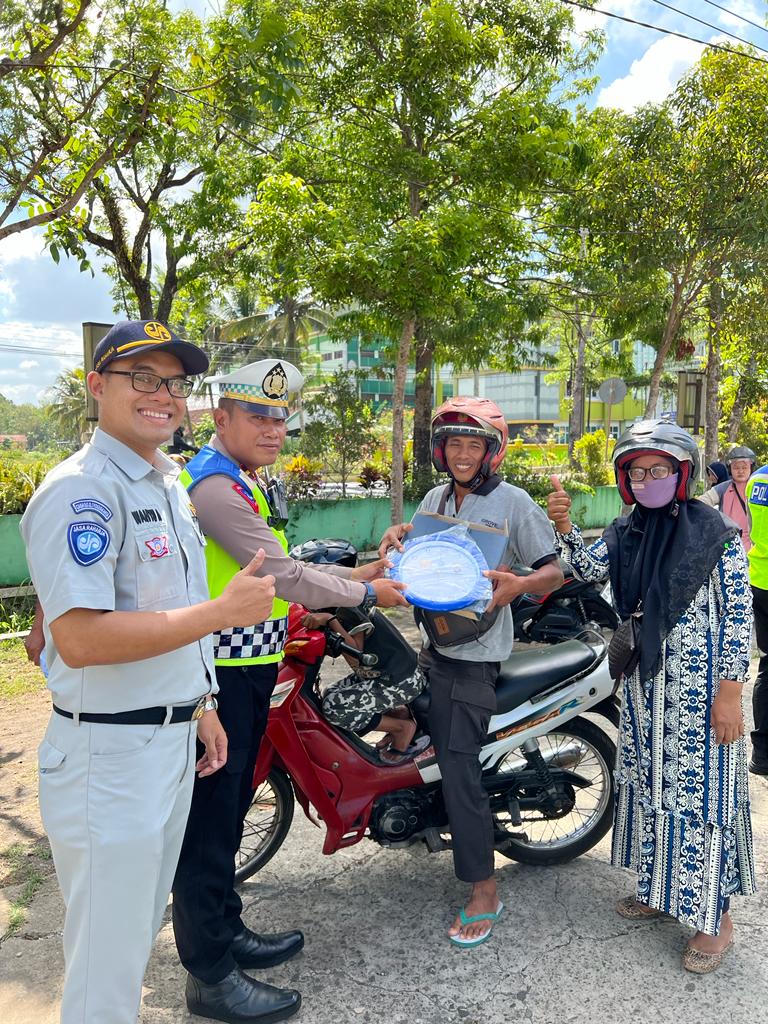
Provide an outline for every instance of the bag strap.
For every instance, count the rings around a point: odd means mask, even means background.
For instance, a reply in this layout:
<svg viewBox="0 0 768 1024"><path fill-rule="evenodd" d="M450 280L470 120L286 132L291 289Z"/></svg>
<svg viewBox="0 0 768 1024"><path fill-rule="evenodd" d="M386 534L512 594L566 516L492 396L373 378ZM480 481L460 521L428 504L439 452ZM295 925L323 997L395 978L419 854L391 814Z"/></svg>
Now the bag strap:
<svg viewBox="0 0 768 1024"><path fill-rule="evenodd" d="M437 512L438 515L444 515L448 499L452 491L453 484L449 482L445 487L439 501Z"/></svg>

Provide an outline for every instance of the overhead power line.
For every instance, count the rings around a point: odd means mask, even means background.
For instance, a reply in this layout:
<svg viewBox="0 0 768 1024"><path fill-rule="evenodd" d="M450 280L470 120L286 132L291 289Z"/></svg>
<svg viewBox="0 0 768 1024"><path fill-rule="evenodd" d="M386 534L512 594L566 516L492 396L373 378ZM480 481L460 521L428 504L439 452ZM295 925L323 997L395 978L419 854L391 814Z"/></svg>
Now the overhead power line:
<svg viewBox="0 0 768 1024"><path fill-rule="evenodd" d="M42 355L55 356L65 358L75 358L82 357L82 351L78 352L65 351L44 347L26 346L21 344L7 343L0 342L0 353L5 352L23 353L30 355L35 354Z"/></svg>
<svg viewBox="0 0 768 1024"><path fill-rule="evenodd" d="M590 6L577 0L560 0L560 2L572 7L580 9L590 13L597 14L654 31L661 34L671 36L693 42L705 47L733 54L740 57L764 64L768 64L767 60L756 54L735 49L726 45L693 37L685 33L662 27L653 23L645 22L616 13L603 10L599 8Z"/></svg>
<svg viewBox="0 0 768 1024"><path fill-rule="evenodd" d="M671 5L663 0L651 0L651 2L674 13L678 14L703 26L709 28L738 42L748 46L752 46L764 53L768 54L768 50L741 37L729 32L721 27Z"/></svg>
<svg viewBox="0 0 768 1024"><path fill-rule="evenodd" d="M761 25L740 14L725 7L713 0L704 0L704 2L710 6L719 10L743 22L764 32L768 32L768 30L765 25Z"/></svg>

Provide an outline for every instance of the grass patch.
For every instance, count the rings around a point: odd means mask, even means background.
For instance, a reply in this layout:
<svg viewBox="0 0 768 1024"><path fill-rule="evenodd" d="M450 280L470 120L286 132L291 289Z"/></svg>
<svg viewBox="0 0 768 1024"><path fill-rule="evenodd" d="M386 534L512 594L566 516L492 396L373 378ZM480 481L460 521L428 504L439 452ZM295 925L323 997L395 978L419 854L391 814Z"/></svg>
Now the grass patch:
<svg viewBox="0 0 768 1024"><path fill-rule="evenodd" d="M2 870L0 886L22 885L22 889L17 898L10 904L7 929L4 938L17 933L26 921L27 909L46 878L52 871L52 861L50 848L47 841L27 847L20 843L12 844L0 852L0 866Z"/></svg>
<svg viewBox="0 0 768 1024"><path fill-rule="evenodd" d="M19 640L0 641L0 701L17 699L31 693L45 689L45 679L40 669L28 661L23 643Z"/></svg>

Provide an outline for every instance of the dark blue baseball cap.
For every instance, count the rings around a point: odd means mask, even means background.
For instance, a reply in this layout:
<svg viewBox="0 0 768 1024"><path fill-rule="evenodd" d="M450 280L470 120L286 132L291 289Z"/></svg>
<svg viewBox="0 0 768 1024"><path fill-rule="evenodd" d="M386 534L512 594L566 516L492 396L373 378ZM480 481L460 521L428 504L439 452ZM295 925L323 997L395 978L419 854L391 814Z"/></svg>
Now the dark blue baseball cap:
<svg viewBox="0 0 768 1024"><path fill-rule="evenodd" d="M99 373L115 360L152 351L166 351L177 357L182 364L185 374L195 375L205 372L209 365L208 356L201 348L181 338L166 325L158 321L121 321L115 324L97 345L94 352L93 369Z"/></svg>

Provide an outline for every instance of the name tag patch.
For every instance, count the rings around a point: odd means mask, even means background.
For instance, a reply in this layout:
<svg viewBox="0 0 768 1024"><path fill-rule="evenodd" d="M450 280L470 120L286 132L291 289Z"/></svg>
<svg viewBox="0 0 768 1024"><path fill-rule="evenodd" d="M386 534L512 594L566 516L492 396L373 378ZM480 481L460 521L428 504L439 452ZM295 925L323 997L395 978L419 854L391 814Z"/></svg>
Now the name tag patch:
<svg viewBox="0 0 768 1024"><path fill-rule="evenodd" d="M88 566L94 564L103 558L109 546L110 540L110 534L101 526L95 522L85 521L69 524L67 532L68 545L73 558L80 566Z"/></svg>
<svg viewBox="0 0 768 1024"><path fill-rule="evenodd" d="M167 535L163 534L154 537L144 542L150 553L151 559L157 559L165 557L170 554Z"/></svg>
<svg viewBox="0 0 768 1024"><path fill-rule="evenodd" d="M137 525L142 525L148 523L164 523L164 519L162 513L158 510L154 508L139 509L131 510L131 515Z"/></svg>
<svg viewBox="0 0 768 1024"><path fill-rule="evenodd" d="M95 498L86 497L71 502L71 506L76 515L86 511L94 512L107 522L112 518L113 512L106 504Z"/></svg>

